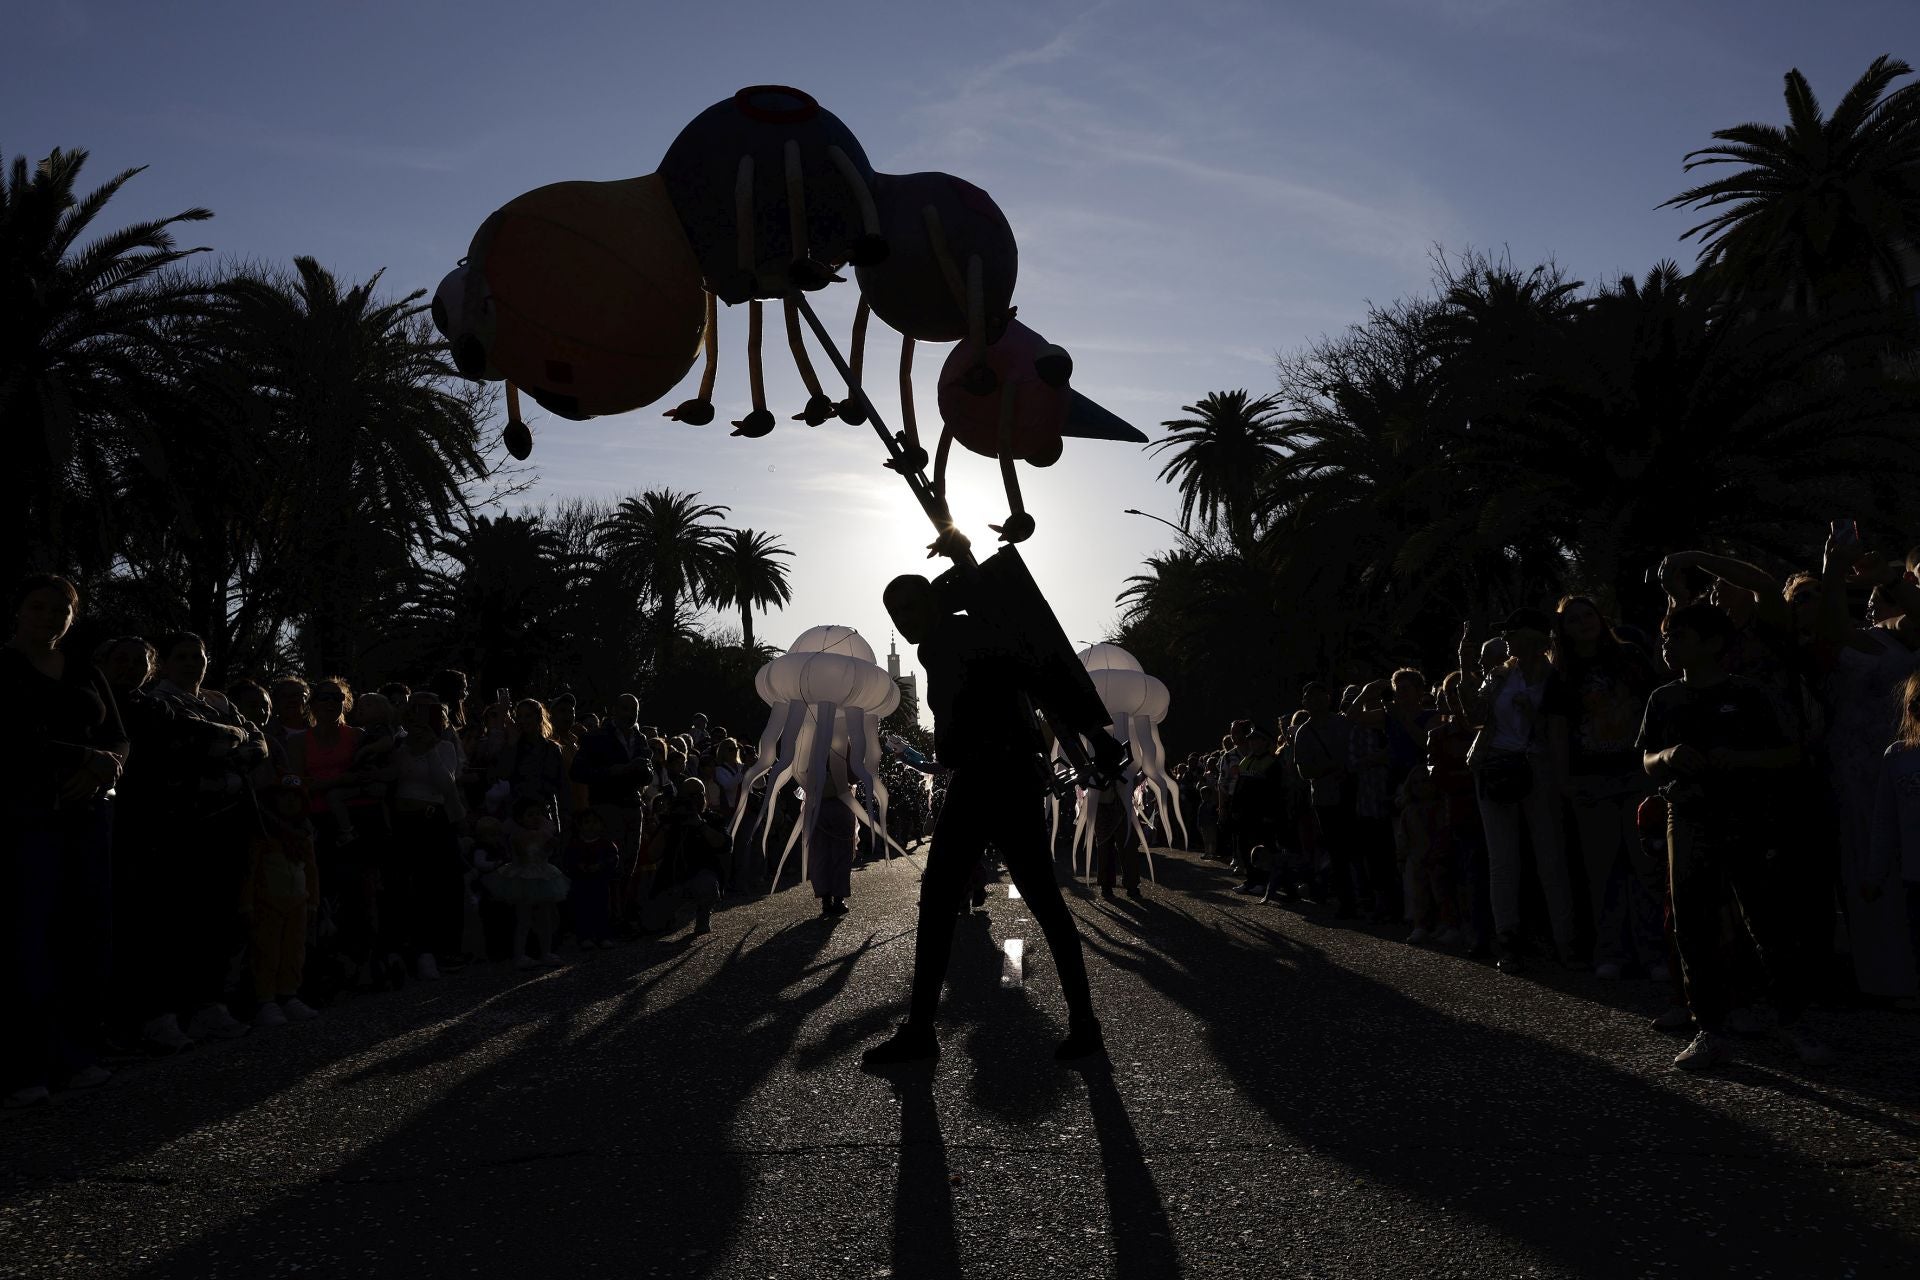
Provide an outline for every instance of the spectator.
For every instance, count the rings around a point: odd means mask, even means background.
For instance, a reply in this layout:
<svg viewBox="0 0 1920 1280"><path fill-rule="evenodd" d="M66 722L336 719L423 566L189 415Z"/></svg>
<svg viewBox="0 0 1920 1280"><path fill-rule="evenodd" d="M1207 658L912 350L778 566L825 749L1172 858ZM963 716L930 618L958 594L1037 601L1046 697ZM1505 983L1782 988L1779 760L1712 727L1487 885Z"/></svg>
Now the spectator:
<svg viewBox="0 0 1920 1280"><path fill-rule="evenodd" d="M315 1011L298 998L304 975L308 916L319 904L318 870L304 792L299 777L289 775L261 790L262 811L260 831L250 841L250 872L248 888L250 927L250 966L256 1002L253 1026L270 1028L315 1017Z"/></svg>
<svg viewBox="0 0 1920 1280"><path fill-rule="evenodd" d="M230 992L229 979L248 943L244 914L251 837L257 827L257 806L251 789L268 755L263 731L254 728L225 700L202 688L208 660L203 641L193 633L177 632L164 637L158 649L162 665L152 691L188 715L230 727L243 735L245 741L231 754L201 761L195 790L168 831L166 859L181 880L183 918L175 922L187 957L188 983L196 1010L184 1029L191 1039L238 1037L247 1029L228 1009L230 994L251 1002L251 986Z"/></svg>
<svg viewBox="0 0 1920 1280"><path fill-rule="evenodd" d="M398 921L398 943L413 960L414 976L427 982L440 979L442 963L459 963L464 922L464 870L455 831L466 821L456 747L443 735L448 726L445 709L435 694L414 695L407 704L403 738L387 763L392 782L391 818L393 842L383 906Z"/></svg>
<svg viewBox="0 0 1920 1280"><path fill-rule="evenodd" d="M686 779L670 802L661 825L651 838L642 864L652 868L652 883L641 914L641 926L648 932L665 932L676 928L683 913L692 914L694 937L711 932L711 912L720 899L728 856L729 838L723 825L707 810L704 786L696 779Z"/></svg>
<svg viewBox="0 0 1920 1280"><path fill-rule="evenodd" d="M1296 769L1309 786L1309 802L1323 857L1327 858L1326 887L1319 896L1333 900L1336 918L1347 919L1355 915L1355 886L1353 866L1352 798L1349 792L1351 725L1332 709L1331 691L1323 684L1309 683L1302 692L1306 717L1294 738Z"/></svg>
<svg viewBox="0 0 1920 1280"><path fill-rule="evenodd" d="M596 810L588 809L580 813L562 868L570 882L568 901L574 933L581 950L613 947L612 911L615 882L621 865L621 850L609 835L604 821Z"/></svg>
<svg viewBox="0 0 1920 1280"><path fill-rule="evenodd" d="M554 948L556 904L566 899L570 885L565 875L550 859L555 836L546 801L528 795L514 802L511 825L506 829L511 860L488 875L486 884L499 900L514 904L513 961L518 970L563 963ZM539 951L528 952L530 933L538 931Z"/></svg>
<svg viewBox="0 0 1920 1280"><path fill-rule="evenodd" d="M1499 626L1509 657L1484 677L1476 692L1464 698L1468 719L1480 730L1469 753L1487 845L1497 964L1503 971L1517 972L1521 966L1520 903L1523 822L1547 903L1554 942L1563 966L1585 968L1574 954L1574 919L1560 811L1562 787L1567 768L1567 706L1564 683L1547 657L1553 621L1540 609L1519 609Z"/></svg>
<svg viewBox="0 0 1920 1280"><path fill-rule="evenodd" d="M0 1094L9 1108L46 1102L51 1084L83 1089L104 1083L111 1075L100 1063L99 1024L105 1012L106 984L111 966L111 843L113 807L108 794L121 775L129 746L113 695L104 676L84 656L61 647L78 611L79 593L66 579L40 573L22 579L9 596L13 632L0 659L0 702L12 713L1 770L6 778L5 822L0 828L0 908L7 912L8 951L3 979L8 1047L0 1055Z"/></svg>
<svg viewBox="0 0 1920 1280"><path fill-rule="evenodd" d="M517 813L522 802L535 802L543 806L550 826L557 832L560 826L559 798L564 779L563 757L558 745L553 739L550 719L544 705L536 699L524 698L514 705L512 726L505 745L494 763L494 779L508 783L511 809Z"/></svg>
<svg viewBox="0 0 1920 1280"><path fill-rule="evenodd" d="M1653 680L1651 669L1636 649L1621 643L1595 600L1574 594L1558 604L1551 657L1565 683L1568 751L1567 793L1595 931L1594 973L1602 979L1619 979L1627 963L1636 963L1650 971L1661 967L1664 949L1657 921L1666 872L1645 855L1634 818L1649 786L1634 743Z"/></svg>
<svg viewBox="0 0 1920 1280"><path fill-rule="evenodd" d="M1833 1054L1799 1020L1805 1001L1802 976L1788 958L1792 945L1787 915L1773 894L1779 882L1766 874L1765 861L1778 844L1772 776L1797 761L1800 749L1782 723L1773 700L1753 681L1727 675L1722 658L1735 629L1721 609L1698 603L1675 609L1663 623L1663 658L1681 677L1653 691L1639 738L1645 768L1667 799L1673 925L1684 974L1686 999L1698 1032L1673 1063L1684 1071L1706 1070L1726 1060L1731 1048L1721 1032L1734 1001L1733 979L1720 948L1721 907L1730 900L1759 953L1784 1040L1808 1064L1830 1063Z"/></svg>
<svg viewBox="0 0 1920 1280"><path fill-rule="evenodd" d="M1871 907L1895 892L1901 897L1908 937L1909 962L1920 966L1920 671L1907 676L1899 691L1899 728L1897 740L1887 748L1877 788L1869 861L1856 890L1863 904ZM1896 999L1900 1008L1911 1010L1920 1006L1920 1001L1909 996Z"/></svg>
<svg viewBox="0 0 1920 1280"><path fill-rule="evenodd" d="M628 875L641 843L644 794L654 777L653 745L638 732L639 700L630 692L616 698L607 722L582 740L569 775L586 786L588 807L598 815L608 837L618 848L626 864L621 870Z"/></svg>

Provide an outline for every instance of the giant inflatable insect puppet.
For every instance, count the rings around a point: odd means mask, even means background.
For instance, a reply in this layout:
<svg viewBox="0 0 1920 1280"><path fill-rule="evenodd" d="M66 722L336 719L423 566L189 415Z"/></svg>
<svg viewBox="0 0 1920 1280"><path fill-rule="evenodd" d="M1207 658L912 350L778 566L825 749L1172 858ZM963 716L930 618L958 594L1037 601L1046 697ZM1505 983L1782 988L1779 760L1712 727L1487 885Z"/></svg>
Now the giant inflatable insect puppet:
<svg viewBox="0 0 1920 1280"><path fill-rule="evenodd" d="M816 427L831 419L872 426L937 530L933 549L970 572L974 561L948 510L945 476L952 442L999 461L1011 511L994 529L1005 544L998 573L964 576L968 596L1005 585L1004 598L974 599L962 607L991 607L1043 649L1065 685L1048 714L1105 726L1106 714L1078 662L1058 663L1065 639L1011 545L1030 537L1036 524L1022 502L1015 462L1048 466L1060 456L1063 436L1144 442L1146 437L1071 388L1071 357L1015 317L1016 241L1004 215L985 191L945 173L878 174L850 129L806 93L785 86L752 86L698 114L675 138L654 174L622 180L560 182L518 196L483 221L464 259L436 291L431 313L464 377L507 383L507 447L523 459L533 444L518 407L520 389L557 416L578 420L633 410L661 400L705 356L698 392L665 413L695 427L709 424L718 357L718 304L746 305L751 410L733 425L734 436L763 437L776 425L765 399L762 360L766 303L780 305L788 345L809 398L796 418ZM887 430L862 387L864 346L873 316L900 332L901 430ZM937 380L942 428L931 459L920 439L911 380L917 343L954 343ZM805 296L840 281L851 265L861 297L844 359ZM803 320L848 388L844 400L829 397L807 353Z"/></svg>

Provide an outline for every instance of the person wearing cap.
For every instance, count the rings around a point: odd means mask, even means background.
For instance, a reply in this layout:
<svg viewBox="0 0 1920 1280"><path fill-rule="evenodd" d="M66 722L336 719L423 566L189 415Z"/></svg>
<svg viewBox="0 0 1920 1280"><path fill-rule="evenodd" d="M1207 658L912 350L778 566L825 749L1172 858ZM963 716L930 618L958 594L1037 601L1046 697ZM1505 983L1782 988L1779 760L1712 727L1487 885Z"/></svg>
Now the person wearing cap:
<svg viewBox="0 0 1920 1280"><path fill-rule="evenodd" d="M297 997L304 975L308 912L319 905L318 872L305 788L299 776L287 775L260 791L261 829L251 840L248 897L250 908L249 960L257 1006L252 1022L255 1027L274 1027L315 1017L315 1012Z"/></svg>
<svg viewBox="0 0 1920 1280"><path fill-rule="evenodd" d="M1553 619L1542 610L1523 607L1497 626L1509 654L1504 662L1486 673L1477 690L1464 698L1468 721L1478 730L1469 754L1487 846L1489 886L1494 918L1496 960L1502 971L1517 972L1521 964L1519 942L1522 827L1530 838L1538 875L1546 898L1554 942L1563 966L1586 968L1576 955L1570 876L1560 806L1568 760L1566 684L1548 659Z"/></svg>

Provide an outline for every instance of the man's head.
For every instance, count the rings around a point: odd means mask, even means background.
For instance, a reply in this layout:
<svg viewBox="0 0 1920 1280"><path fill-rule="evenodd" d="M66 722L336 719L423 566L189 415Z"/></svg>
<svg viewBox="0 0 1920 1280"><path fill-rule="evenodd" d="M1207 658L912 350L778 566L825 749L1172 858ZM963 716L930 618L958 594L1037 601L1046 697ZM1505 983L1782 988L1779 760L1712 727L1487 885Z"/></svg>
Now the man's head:
<svg viewBox="0 0 1920 1280"><path fill-rule="evenodd" d="M1522 608L1515 611L1498 625L1498 630L1505 641L1509 656L1524 660L1540 656L1545 653L1554 628L1553 618L1542 610L1531 608Z"/></svg>
<svg viewBox="0 0 1920 1280"><path fill-rule="evenodd" d="M704 812L706 805L706 789L702 780L696 777L686 777L679 783L678 794L682 803L696 813Z"/></svg>
<svg viewBox="0 0 1920 1280"><path fill-rule="evenodd" d="M942 608L932 582L923 576L910 574L897 577L887 584L882 601L900 633L909 643L920 644L928 638L939 618L950 611Z"/></svg>
<svg viewBox="0 0 1920 1280"><path fill-rule="evenodd" d="M1662 622L1662 657L1670 668L1685 673L1709 670L1721 665L1726 647L1736 635L1734 625L1723 611L1711 604L1697 603L1674 609Z"/></svg>
<svg viewBox="0 0 1920 1280"><path fill-rule="evenodd" d="M242 678L230 682L226 691L230 701L243 716L256 724L265 724L271 715L270 700L267 691L257 682L251 679Z"/></svg>
<svg viewBox="0 0 1920 1280"><path fill-rule="evenodd" d="M636 695L629 693L619 695L615 700L612 709L612 723L624 729L631 730L638 724L639 701Z"/></svg>
<svg viewBox="0 0 1920 1280"><path fill-rule="evenodd" d="M1304 687L1302 697L1304 709L1311 715L1321 715L1331 708L1331 690L1325 685L1314 681Z"/></svg>

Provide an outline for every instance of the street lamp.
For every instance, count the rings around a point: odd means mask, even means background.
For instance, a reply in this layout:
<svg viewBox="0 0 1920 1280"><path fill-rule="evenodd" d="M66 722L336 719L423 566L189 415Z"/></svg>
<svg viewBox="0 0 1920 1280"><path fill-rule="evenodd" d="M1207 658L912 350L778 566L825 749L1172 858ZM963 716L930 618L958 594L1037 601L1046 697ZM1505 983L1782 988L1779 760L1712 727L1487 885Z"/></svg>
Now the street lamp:
<svg viewBox="0 0 1920 1280"><path fill-rule="evenodd" d="M1196 540L1189 531L1176 524L1164 518L1138 509L1129 508L1122 510L1124 514L1139 516L1156 521L1172 529L1185 540L1191 542Z"/></svg>

